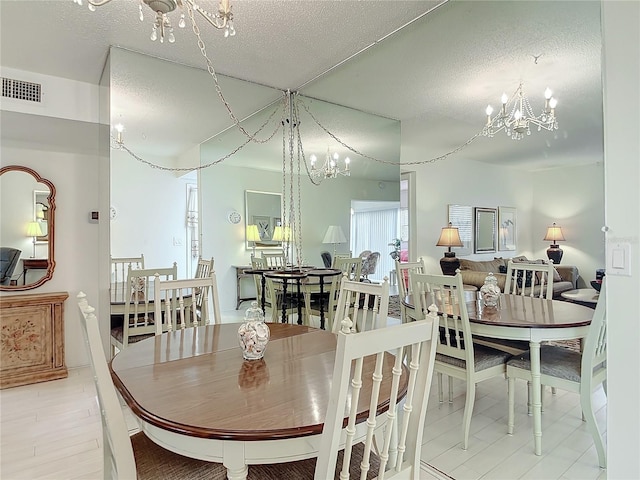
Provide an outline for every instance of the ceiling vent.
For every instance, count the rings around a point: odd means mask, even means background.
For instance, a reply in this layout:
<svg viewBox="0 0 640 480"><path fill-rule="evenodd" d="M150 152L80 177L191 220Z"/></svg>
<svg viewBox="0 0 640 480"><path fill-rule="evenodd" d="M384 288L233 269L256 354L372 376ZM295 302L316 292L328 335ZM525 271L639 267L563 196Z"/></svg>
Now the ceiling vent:
<svg viewBox="0 0 640 480"><path fill-rule="evenodd" d="M6 98L10 98L38 103L42 102L41 94L42 86L41 84L6 78L2 77L2 97Z"/></svg>

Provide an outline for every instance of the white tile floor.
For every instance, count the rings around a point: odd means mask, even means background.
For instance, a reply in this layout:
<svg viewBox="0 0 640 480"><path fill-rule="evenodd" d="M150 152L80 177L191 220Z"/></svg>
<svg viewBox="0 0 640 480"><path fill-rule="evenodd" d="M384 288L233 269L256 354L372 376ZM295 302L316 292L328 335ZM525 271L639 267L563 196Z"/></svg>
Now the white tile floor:
<svg viewBox="0 0 640 480"><path fill-rule="evenodd" d="M595 448L581 418L578 395L558 390L557 396L545 391L545 410L543 416L543 455L538 457L533 454L532 423L526 412L526 386L523 381L517 390L516 430L513 436L506 435L507 396L506 380L496 379L479 383L471 429L470 447L466 452L460 448L461 422L464 405L464 384L458 380L454 385L455 398L452 404L437 402L437 386L434 379L428 410L422 454L422 461L457 479L606 479L606 472L598 467ZM0 391L0 476L3 480L40 479L102 479L101 425L90 368L71 369L66 379L7 389ZM606 429L606 398L601 389L594 394L598 422L602 429ZM425 479L439 478L436 471L425 465L421 477ZM235 313L229 311L225 318L242 317L243 309ZM130 418L132 429L136 423Z"/></svg>

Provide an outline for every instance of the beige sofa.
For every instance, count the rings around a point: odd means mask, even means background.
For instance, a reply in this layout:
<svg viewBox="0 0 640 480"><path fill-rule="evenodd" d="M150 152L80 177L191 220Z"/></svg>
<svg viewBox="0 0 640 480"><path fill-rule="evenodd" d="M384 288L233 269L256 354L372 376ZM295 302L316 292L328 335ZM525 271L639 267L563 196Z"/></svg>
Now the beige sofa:
<svg viewBox="0 0 640 480"><path fill-rule="evenodd" d="M501 272L506 272L507 264L509 260L524 262L528 260L523 256L519 256L512 259L502 258L496 258L490 261L474 261L460 258L460 271L464 285L473 285L479 289L483 284L488 273L492 272L498 281L498 285L503 292L504 290L506 278L506 274ZM554 267L558 275L554 275L553 289L554 293L554 298L560 298L560 294L565 291L576 289L579 275L577 267L569 265L558 265ZM533 263L537 263L539 261L529 260Z"/></svg>

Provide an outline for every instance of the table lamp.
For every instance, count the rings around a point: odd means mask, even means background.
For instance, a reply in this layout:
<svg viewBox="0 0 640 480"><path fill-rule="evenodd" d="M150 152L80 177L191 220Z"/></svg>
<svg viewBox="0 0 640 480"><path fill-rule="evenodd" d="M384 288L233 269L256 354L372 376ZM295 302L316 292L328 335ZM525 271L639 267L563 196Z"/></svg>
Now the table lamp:
<svg viewBox="0 0 640 480"><path fill-rule="evenodd" d="M33 245L33 254L31 258L36 258L36 238L43 235L43 233L39 222L35 221L27 223L26 236L28 237L32 237Z"/></svg>
<svg viewBox="0 0 640 480"><path fill-rule="evenodd" d="M252 258L255 258L255 254L256 242L261 240L257 225L253 224L247 226L246 232L247 242L253 242L253 247Z"/></svg>
<svg viewBox="0 0 640 480"><path fill-rule="evenodd" d="M334 247L333 252L333 258L335 258L336 252L336 245L340 243L344 243L347 241L343 231L340 226L332 225L328 227L326 232L322 243L327 244L333 244Z"/></svg>
<svg viewBox="0 0 640 480"><path fill-rule="evenodd" d="M444 246L448 247L448 250L440 261L441 269L444 275L450 275L452 276L456 274L456 270L459 268L460 264L459 260L455 256L455 252L451 252L451 247L462 247L463 244L460 238L458 227L453 227L451 222L449 222L448 226L442 228L441 234L436 246Z"/></svg>
<svg viewBox="0 0 640 480"><path fill-rule="evenodd" d="M557 265L560 264L563 255L563 251L556 242L559 241L565 241L565 239L560 226L557 226L555 222L547 228L546 234L543 240L548 241L552 241L553 243L546 251L548 258L553 261L553 263Z"/></svg>
<svg viewBox="0 0 640 480"><path fill-rule="evenodd" d="M283 249L284 255L285 253L286 264L290 264L289 250L289 246L291 242L291 226L282 226L278 225L275 226L272 238L272 241L280 242Z"/></svg>

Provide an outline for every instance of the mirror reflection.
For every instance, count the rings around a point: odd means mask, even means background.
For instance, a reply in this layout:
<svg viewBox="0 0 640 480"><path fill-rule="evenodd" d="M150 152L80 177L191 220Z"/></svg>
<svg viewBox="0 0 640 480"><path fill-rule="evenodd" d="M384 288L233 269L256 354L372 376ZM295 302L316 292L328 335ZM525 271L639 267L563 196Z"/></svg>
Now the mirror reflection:
<svg viewBox="0 0 640 480"><path fill-rule="evenodd" d="M247 190L245 194L246 214L245 218L246 230L247 249L281 248L282 240L277 238L277 227L282 227L282 216L281 209L282 195L278 193L253 191Z"/></svg>
<svg viewBox="0 0 640 480"><path fill-rule="evenodd" d="M37 172L26 167L18 166L7 166L0 170L1 213L0 230L0 276L0 290L25 290L34 288L44 283L52 277L54 264L53 257L53 241L55 201L55 188L49 180L41 178Z"/></svg>

